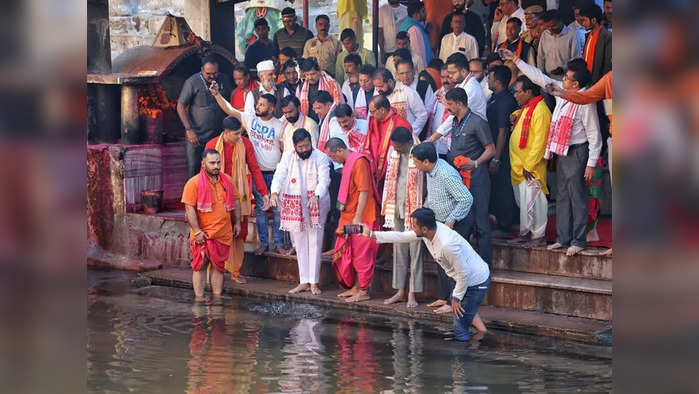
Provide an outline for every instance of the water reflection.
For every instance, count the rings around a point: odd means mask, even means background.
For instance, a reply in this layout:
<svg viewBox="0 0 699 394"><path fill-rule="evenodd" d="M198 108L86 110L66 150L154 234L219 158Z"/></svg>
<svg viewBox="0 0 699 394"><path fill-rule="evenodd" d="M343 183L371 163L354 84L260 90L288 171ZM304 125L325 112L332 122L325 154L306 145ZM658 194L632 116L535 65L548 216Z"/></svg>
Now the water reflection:
<svg viewBox="0 0 699 394"><path fill-rule="evenodd" d="M597 353L610 352L608 348L574 346L567 344L548 345L542 338L493 334L467 344L444 340L442 329L403 318L389 318L344 310L324 309L310 305L239 298L226 299L222 304L192 304L191 291L153 286L136 289L109 285L108 291L91 289L88 304L88 391L93 392L160 392L213 393L246 392L340 392L519 392L608 391L611 386L611 361Z"/></svg>
<svg viewBox="0 0 699 394"><path fill-rule="evenodd" d="M280 364L281 374L279 381L279 385L284 392L327 392L321 379L327 373L323 368L324 348L320 341L318 330L320 321L308 319L302 319L290 331L287 341L282 350L283 358Z"/></svg>

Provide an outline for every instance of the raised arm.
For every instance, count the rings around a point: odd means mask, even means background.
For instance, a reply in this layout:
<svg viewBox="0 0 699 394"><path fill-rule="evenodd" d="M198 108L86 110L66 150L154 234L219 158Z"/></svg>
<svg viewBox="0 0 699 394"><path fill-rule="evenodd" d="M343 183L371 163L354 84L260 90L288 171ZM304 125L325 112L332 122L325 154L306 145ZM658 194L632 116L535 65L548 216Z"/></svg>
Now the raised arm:
<svg viewBox="0 0 699 394"><path fill-rule="evenodd" d="M214 83L210 89L210 92L215 99L219 106L226 114L235 118L242 122L243 122L240 112L233 107L220 93L218 89L218 86Z"/></svg>

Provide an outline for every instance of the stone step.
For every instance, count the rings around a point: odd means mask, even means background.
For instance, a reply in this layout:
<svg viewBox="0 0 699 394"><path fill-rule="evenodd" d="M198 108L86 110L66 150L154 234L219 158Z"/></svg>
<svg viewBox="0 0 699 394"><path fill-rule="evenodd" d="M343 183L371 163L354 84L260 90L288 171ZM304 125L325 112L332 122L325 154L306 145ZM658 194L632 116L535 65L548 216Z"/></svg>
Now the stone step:
<svg viewBox="0 0 699 394"><path fill-rule="evenodd" d="M498 270L493 270L492 275L492 284L485 302L489 305L529 311L534 311L602 320L612 320L612 285L610 281L576 278ZM298 270L295 257L271 253L258 256L253 255L254 245L246 244L246 259L242 269L243 274L258 277L293 282L298 281ZM377 264L371 288L372 294L378 297L384 297L395 291L392 287L392 272L389 264ZM430 260L426 260L424 268L424 291L419 295L424 301L437 299L437 265ZM325 288L337 288L337 283L329 258L324 258L321 268L320 284Z"/></svg>
<svg viewBox="0 0 699 394"><path fill-rule="evenodd" d="M560 274L562 271L541 269L542 272L521 272L528 267L512 266L520 270L514 270L496 262L492 276L492 284L486 302L493 306L603 320L612 320L611 281L548 274L552 271ZM164 267L188 268L191 259L189 255L188 228L181 214L164 214L157 216L134 214L127 214L129 226L129 250L139 259L162 261ZM247 252L242 270L243 275L292 282L298 281L298 269L295 256L289 256L272 253L256 256L251 253L257 246L253 243L246 243L245 247ZM372 293L377 297L384 297L394 292L392 285L392 265L391 260L377 263L372 286ZM424 289L420 296L426 302L433 300L438 296L437 277L437 265L426 255L424 266ZM321 285L325 288L337 288L337 282L329 258L325 258L321 270ZM530 248L531 262L530 267L543 267L545 263L539 264L538 259L555 252ZM509 246L501 245L503 249Z"/></svg>
<svg viewBox="0 0 699 394"><path fill-rule="evenodd" d="M488 305L548 313L602 320L612 320L612 281L564 277L542 274L536 274L511 271L493 270L492 275L492 283L488 293L487 300Z"/></svg>
<svg viewBox="0 0 699 394"><path fill-rule="evenodd" d="M437 315L422 302L417 308L406 308L404 304L384 305L381 297L375 297L369 301L358 303L347 303L336 296L341 290L335 287L330 288L323 287L323 293L316 297L307 292L296 294L287 293L294 284L261 278L249 278L248 284L240 285L227 280L223 283L226 294L234 295L310 303L345 309L353 313L359 312L384 314L405 317L442 324L448 329L454 319L451 314ZM571 317L539 312L524 311L492 306L482 306L478 311L488 328L533 335L539 335L569 339L589 343L611 345L611 322ZM191 270L170 268L144 273L153 285L161 285L191 288ZM600 348L603 354L609 353L604 348Z"/></svg>
<svg viewBox="0 0 699 394"><path fill-rule="evenodd" d="M565 255L565 248L552 251L542 247L533 247L504 240L493 240L493 268L503 270L564 276L574 278L582 278L602 280L612 280L612 257L600 255L607 248L589 248L584 250L576 256L569 257Z"/></svg>

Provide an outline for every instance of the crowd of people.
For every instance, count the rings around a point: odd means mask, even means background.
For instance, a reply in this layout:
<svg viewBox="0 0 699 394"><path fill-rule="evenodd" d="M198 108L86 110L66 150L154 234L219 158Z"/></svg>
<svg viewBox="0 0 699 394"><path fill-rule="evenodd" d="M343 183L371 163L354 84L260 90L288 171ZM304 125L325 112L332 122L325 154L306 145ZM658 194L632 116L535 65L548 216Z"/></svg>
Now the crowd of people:
<svg viewBox="0 0 699 394"><path fill-rule="evenodd" d="M270 40L265 19L254 22L257 39L233 73L234 85L219 71L216 59L204 58L201 71L186 80L177 107L186 132L189 175L182 197L191 231L195 296L203 297L204 282L203 267L210 263L212 292L219 297L225 271L239 284L248 217L255 213L259 244L254 254L269 252L297 255L300 282L288 292L320 294L319 280L322 255L332 256L337 281L348 290L338 294L348 302L368 301L376 261L392 257L394 293L385 304L404 302L409 309L418 305L416 295L423 291L423 259L426 249L439 265L439 299L428 305L438 313L453 313L456 339L467 340L470 325L486 330L476 312L489 286L493 236L515 236L517 242L544 247L550 203L555 201L556 242L546 247L574 256L587 246L599 213L597 198L602 168L611 165L611 0L604 1L605 11L591 0L576 0L568 14L550 4L563 6L564 2L488 1L493 17L486 23L469 9L470 1L453 0L453 12L445 16L436 46L431 40L424 3L390 0L379 11L379 68L373 53L358 45L356 31L344 28L338 39L328 34L330 18L323 14L315 18L317 37L297 23L293 8L281 10L283 26ZM271 238L267 227L273 220Z"/></svg>

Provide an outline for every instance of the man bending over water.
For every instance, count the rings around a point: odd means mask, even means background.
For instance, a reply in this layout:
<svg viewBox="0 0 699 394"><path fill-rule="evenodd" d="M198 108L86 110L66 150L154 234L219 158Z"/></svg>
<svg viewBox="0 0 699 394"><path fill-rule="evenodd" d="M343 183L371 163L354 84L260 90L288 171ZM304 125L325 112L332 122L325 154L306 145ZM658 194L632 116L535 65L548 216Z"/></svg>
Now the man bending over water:
<svg viewBox="0 0 699 394"><path fill-rule="evenodd" d="M478 308L487 292L490 282L490 272L488 266L483 260L472 248L468 242L455 231L443 224L437 222L433 211L428 208L418 208L411 214L412 226L413 230L401 232L389 231L370 231L364 228L364 235L376 239L377 243L406 243L422 240L437 263L443 268L447 275L455 280L456 284L452 294L451 306L454 317L453 323L455 340L467 342L470 338L469 329L472 323L479 332L485 332L486 328L477 313Z"/></svg>

